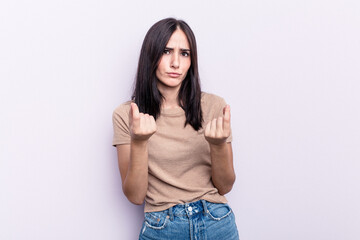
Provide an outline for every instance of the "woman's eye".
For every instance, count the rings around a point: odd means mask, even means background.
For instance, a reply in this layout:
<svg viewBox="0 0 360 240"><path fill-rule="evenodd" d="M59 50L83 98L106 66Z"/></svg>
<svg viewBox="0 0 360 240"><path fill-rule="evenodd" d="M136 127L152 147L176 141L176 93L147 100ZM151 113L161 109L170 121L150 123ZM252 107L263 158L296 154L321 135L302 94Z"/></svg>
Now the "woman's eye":
<svg viewBox="0 0 360 240"><path fill-rule="evenodd" d="M187 57L190 55L188 52L182 52L182 56Z"/></svg>
<svg viewBox="0 0 360 240"><path fill-rule="evenodd" d="M166 54L170 54L170 51L166 49L165 49L163 53Z"/></svg>

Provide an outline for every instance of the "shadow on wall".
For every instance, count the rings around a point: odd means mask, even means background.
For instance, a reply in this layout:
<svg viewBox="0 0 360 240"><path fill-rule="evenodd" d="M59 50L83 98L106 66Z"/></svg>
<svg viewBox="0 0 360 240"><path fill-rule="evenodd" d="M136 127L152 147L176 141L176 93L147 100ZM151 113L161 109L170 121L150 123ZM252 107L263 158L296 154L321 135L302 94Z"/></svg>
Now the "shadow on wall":
<svg viewBox="0 0 360 240"><path fill-rule="evenodd" d="M144 217L144 205L134 205L127 199L122 190L122 185L120 173L118 167L116 150L112 146L110 157L113 161L111 161L110 167L113 174L112 186L116 190L113 196L114 203L113 203L116 208L115 218L118 219L117 223L120 223L118 227L118 233L119 239L138 239L141 227L143 223Z"/></svg>
<svg viewBox="0 0 360 240"><path fill-rule="evenodd" d="M135 205L129 202L122 192L122 195L119 203L120 207L120 211L118 213L119 217L121 218L120 221L122 223L120 229L120 238L123 239L138 239L140 231L142 227L143 222L144 218L144 205ZM124 236L125 230L127 235L128 236ZM128 230L132 229L132 231Z"/></svg>

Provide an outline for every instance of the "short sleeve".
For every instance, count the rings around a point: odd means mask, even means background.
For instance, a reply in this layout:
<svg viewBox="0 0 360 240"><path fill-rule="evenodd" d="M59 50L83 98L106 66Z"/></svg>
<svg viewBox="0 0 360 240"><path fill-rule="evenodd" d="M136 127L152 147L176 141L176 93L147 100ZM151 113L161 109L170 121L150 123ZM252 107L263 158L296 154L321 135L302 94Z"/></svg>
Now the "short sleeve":
<svg viewBox="0 0 360 240"><path fill-rule="evenodd" d="M127 103L122 104L115 109L112 116L113 128L114 132L112 144L114 146L122 144L130 144L131 139L130 135L129 126L129 118L130 102L125 102Z"/></svg>

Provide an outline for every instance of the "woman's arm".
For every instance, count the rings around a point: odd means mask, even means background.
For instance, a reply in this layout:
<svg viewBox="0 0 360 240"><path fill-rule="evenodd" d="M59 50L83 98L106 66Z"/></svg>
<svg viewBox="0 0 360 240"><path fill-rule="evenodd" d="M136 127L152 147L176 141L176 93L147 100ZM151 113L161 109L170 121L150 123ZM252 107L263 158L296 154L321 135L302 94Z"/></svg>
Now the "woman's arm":
<svg viewBox="0 0 360 240"><path fill-rule="evenodd" d="M221 195L223 195L230 192L235 181L235 174L233 166L233 162L232 149L231 143L225 143L220 145L214 145L210 144L210 150L212 165L212 179L213 183L218 190Z"/></svg>
<svg viewBox="0 0 360 240"><path fill-rule="evenodd" d="M148 184L148 150L147 146L148 140L156 131L156 124L154 118L147 114L139 113L139 109L135 103L131 103L129 122L130 126L131 142L130 144L122 145L117 145L118 163L122 181L123 192L129 200L131 202L138 205L142 204L146 195Z"/></svg>
<svg viewBox="0 0 360 240"><path fill-rule="evenodd" d="M235 174L233 164L233 160L232 147L231 143L226 143L226 139L230 136L230 108L228 104L223 111L223 117L216 118L211 121L207 125L205 129L205 138L209 143L210 147L210 151L212 166L212 180L214 185L218 190L221 195L228 193L232 188L233 184L235 181Z"/></svg>

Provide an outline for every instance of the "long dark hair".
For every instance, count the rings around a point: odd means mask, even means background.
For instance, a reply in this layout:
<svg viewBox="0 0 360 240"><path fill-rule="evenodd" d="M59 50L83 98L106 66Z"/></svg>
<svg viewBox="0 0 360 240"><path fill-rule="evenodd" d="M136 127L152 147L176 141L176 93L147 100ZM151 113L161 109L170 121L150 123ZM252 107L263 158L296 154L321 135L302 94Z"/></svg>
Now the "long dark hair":
<svg viewBox="0 0 360 240"><path fill-rule="evenodd" d="M197 50L195 37L191 29L186 22L172 18L167 18L157 22L150 28L145 37L141 50L137 71L135 86L132 98L139 107L140 112L147 113L153 116L156 120L160 114L163 97L157 87L157 81L156 72L160 59L173 32L178 28L184 32L190 45L190 50L191 64L186 76L181 85L178 96L178 102L185 112L186 120L184 125L189 124L196 130L201 129L203 120L201 106L201 90L198 69L197 54Z"/></svg>

